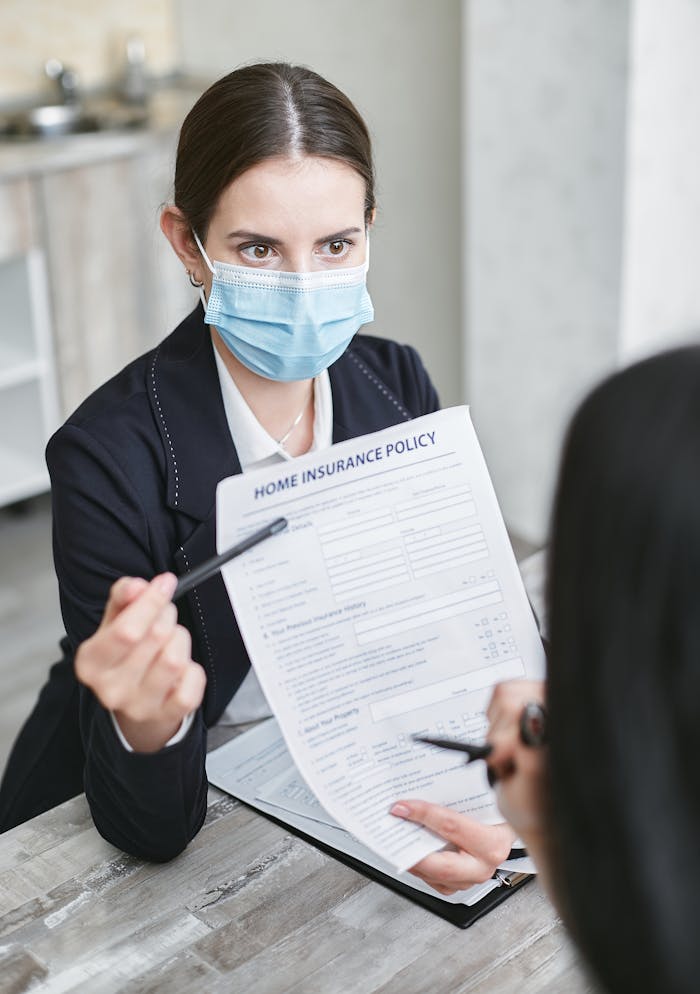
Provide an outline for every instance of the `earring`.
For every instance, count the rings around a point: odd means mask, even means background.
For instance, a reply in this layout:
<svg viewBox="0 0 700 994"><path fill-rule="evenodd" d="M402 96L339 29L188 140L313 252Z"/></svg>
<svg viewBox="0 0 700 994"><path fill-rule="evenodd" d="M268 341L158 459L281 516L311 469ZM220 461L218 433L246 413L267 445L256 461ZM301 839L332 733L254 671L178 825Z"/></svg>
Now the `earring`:
<svg viewBox="0 0 700 994"><path fill-rule="evenodd" d="M200 288L204 285L203 282L197 281L191 272L188 270L186 270L190 282L192 286L196 288Z"/></svg>

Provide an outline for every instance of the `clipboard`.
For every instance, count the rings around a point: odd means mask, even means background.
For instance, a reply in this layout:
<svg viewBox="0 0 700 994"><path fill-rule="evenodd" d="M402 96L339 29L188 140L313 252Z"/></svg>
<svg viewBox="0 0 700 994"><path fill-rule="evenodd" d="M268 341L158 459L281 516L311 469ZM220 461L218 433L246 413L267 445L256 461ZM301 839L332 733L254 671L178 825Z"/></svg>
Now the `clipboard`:
<svg viewBox="0 0 700 994"><path fill-rule="evenodd" d="M356 858L329 845L282 819L240 798L236 798L248 807L257 811L269 820L290 831L299 838L328 855L376 882L398 893L462 929L466 929L533 879L533 874L515 874L516 879L509 883L504 881L473 905L455 904L444 901L437 893L433 896L418 890Z"/></svg>
<svg viewBox="0 0 700 994"><path fill-rule="evenodd" d="M491 889L473 903L455 903L442 897L438 893L421 889L425 885L416 878L416 887L365 860L331 844L314 833L312 819L275 806L257 797L254 777L250 773L250 762L246 768L246 776L238 778L225 772L227 756L232 756L256 735L264 743L266 721L262 723L207 754L207 773L210 783L317 849L370 879L394 891L463 930L470 926L534 878L534 874L496 870L496 880L489 882ZM369 858L375 855L355 842L355 849L365 849Z"/></svg>

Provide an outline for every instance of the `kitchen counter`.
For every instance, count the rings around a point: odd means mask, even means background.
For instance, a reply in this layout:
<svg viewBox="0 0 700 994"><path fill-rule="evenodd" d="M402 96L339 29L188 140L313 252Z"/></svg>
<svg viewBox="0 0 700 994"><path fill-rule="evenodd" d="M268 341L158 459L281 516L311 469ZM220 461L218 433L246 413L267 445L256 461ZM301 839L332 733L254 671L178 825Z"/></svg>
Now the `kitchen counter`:
<svg viewBox="0 0 700 994"><path fill-rule="evenodd" d="M204 80L187 80L180 83L154 90L148 105L149 116L145 126L120 129L110 129L55 137L28 139L0 137L0 181L43 174L54 171L76 168L135 154L151 145L155 139L177 132L188 111L209 83Z"/></svg>

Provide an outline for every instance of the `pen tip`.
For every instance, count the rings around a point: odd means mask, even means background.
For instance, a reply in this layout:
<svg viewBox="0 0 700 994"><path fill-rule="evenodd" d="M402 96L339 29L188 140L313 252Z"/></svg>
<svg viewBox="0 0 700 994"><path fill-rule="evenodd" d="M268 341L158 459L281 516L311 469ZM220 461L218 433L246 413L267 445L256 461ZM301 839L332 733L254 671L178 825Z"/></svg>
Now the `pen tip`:
<svg viewBox="0 0 700 994"><path fill-rule="evenodd" d="M278 533L286 528L288 524L287 518L282 517L274 521L270 527L270 530L272 534Z"/></svg>

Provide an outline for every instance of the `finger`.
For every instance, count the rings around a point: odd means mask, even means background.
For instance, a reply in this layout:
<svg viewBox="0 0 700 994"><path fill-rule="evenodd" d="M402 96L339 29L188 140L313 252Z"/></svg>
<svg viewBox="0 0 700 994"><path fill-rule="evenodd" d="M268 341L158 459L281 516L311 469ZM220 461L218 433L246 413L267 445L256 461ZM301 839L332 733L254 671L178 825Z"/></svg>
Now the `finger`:
<svg viewBox="0 0 700 994"><path fill-rule="evenodd" d="M465 888L453 888L430 882L431 881L424 881L427 883L437 891L442 894L446 896L450 896L456 893L460 889L467 889Z"/></svg>
<svg viewBox="0 0 700 994"><path fill-rule="evenodd" d="M180 681L167 698L165 704L165 710L168 715L174 717L183 717L198 708L202 701L206 685L206 675L203 667L190 660Z"/></svg>
<svg viewBox="0 0 700 994"><path fill-rule="evenodd" d="M483 882L491 878L500 860L494 862L478 859L469 853L462 852L443 851L436 853L430 854L410 870L432 886L438 885L451 888L455 890L461 890Z"/></svg>
<svg viewBox="0 0 700 994"><path fill-rule="evenodd" d="M412 868L408 872L422 880L428 885L440 893L446 895L451 895L457 892L461 888L454 886L450 886L433 881L425 877L419 872Z"/></svg>
<svg viewBox="0 0 700 994"><path fill-rule="evenodd" d="M111 669L109 676L123 696L117 707L135 721L143 721L162 718L163 703L174 686L179 682L190 659L191 643L189 632L177 623L177 610L172 603L167 603L144 637L124 658L119 666Z"/></svg>
<svg viewBox="0 0 700 994"><path fill-rule="evenodd" d="M107 603L100 624L100 628L107 625L148 586L148 582L141 578L123 576L112 585Z"/></svg>
<svg viewBox="0 0 700 994"><path fill-rule="evenodd" d="M546 759L547 753L546 746L535 748L523 745L518 738L512 748L494 751L494 765L489 766L492 781L491 786L509 780L512 775L518 775L525 778L538 777L542 775L546 767Z"/></svg>
<svg viewBox="0 0 700 994"><path fill-rule="evenodd" d="M110 639L114 642L116 650L120 647L126 652L133 648L144 636L171 598L177 584L177 578L171 573L165 573L156 577L142 590L141 594L118 614L109 626Z"/></svg>
<svg viewBox="0 0 700 994"><path fill-rule="evenodd" d="M138 639L130 634L128 618L142 598L155 595L147 581L137 578L123 577L114 584L100 625L93 635L79 646L75 658L75 672L78 680L91 688L100 696L101 685L108 677L109 670L122 664L125 658L139 643ZM161 609L170 602L166 600Z"/></svg>
<svg viewBox="0 0 700 994"><path fill-rule="evenodd" d="M519 679L500 682L494 688L486 713L489 720L492 724L498 721L501 715L519 714L524 704L531 701L537 701L544 702L545 692L545 686L543 681Z"/></svg>
<svg viewBox="0 0 700 994"><path fill-rule="evenodd" d="M507 724L503 721L500 726L490 728L488 735L488 740L492 748L491 753L488 758L487 768L489 775L489 783L493 786L491 782L495 774L502 775L515 766L516 758L520 746L517 721L511 719Z"/></svg>
<svg viewBox="0 0 700 994"><path fill-rule="evenodd" d="M76 659L76 670L80 679L91 687L104 707L110 710L121 710L134 720L141 720L133 713L151 705L145 696L142 685L148 671L172 636L177 626L177 610L172 602L166 602L150 627L142 638L133 642L122 637L118 639L114 637L114 627L106 631L100 636L101 646L97 637L93 638L93 644L83 660Z"/></svg>
<svg viewBox="0 0 700 994"><path fill-rule="evenodd" d="M490 721L487 737L493 749L489 758L489 782L493 785L496 779L502 779L512 773L522 755L521 729L520 724L524 706L530 702L544 700L544 683L540 681L522 680L505 681L495 687L486 713Z"/></svg>
<svg viewBox="0 0 700 994"><path fill-rule="evenodd" d="M463 886L459 882L453 886L437 882L424 877L420 873L416 873L412 870L407 871L418 877L435 890L441 894L449 896L454 894L461 890L467 889L474 884Z"/></svg>
<svg viewBox="0 0 700 994"><path fill-rule="evenodd" d="M423 825L447 841L487 862L500 862L505 856L501 853L509 851L513 835L507 824L487 825L465 815L442 806L419 800L400 800L391 809L392 814Z"/></svg>
<svg viewBox="0 0 700 994"><path fill-rule="evenodd" d="M536 747L524 743L521 722L522 709L519 714L489 731L489 740L492 746L492 751L488 760L488 769L490 773L490 782L494 779L504 779L517 770L527 772L539 767L541 760L541 755L546 746L543 744Z"/></svg>

